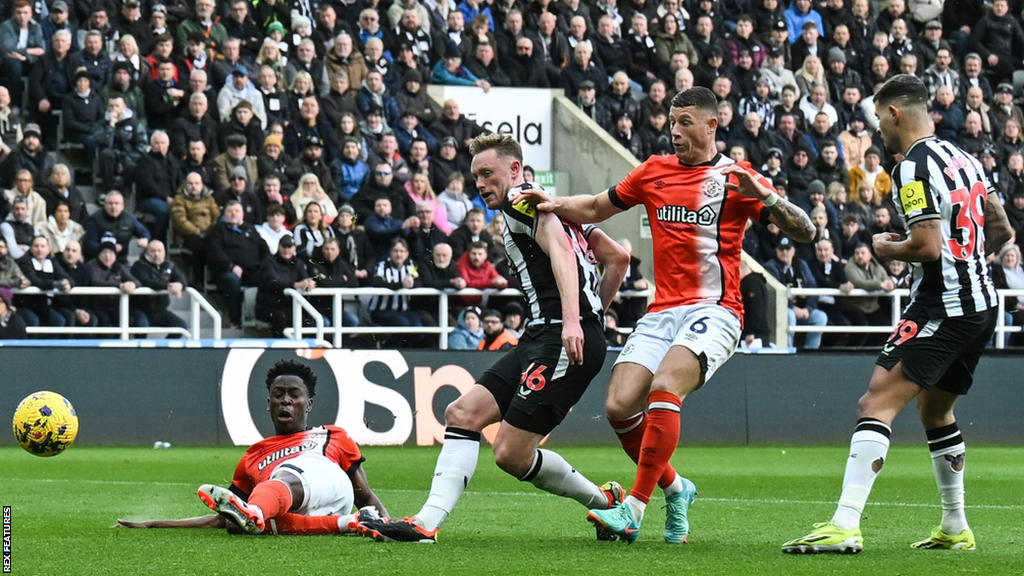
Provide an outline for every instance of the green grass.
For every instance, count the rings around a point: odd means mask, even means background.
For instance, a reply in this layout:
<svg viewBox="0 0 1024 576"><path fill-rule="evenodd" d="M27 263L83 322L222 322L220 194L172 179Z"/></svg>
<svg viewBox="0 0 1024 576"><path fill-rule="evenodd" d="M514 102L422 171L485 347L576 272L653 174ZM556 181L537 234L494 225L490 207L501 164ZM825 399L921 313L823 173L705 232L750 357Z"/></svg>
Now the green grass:
<svg viewBox="0 0 1024 576"><path fill-rule="evenodd" d="M13 574L56 575L274 574L279 575L409 574L454 576L483 574L568 575L828 575L1024 575L1024 489L1024 449L969 447L967 472L969 517L978 539L978 551L967 553L910 550L907 544L928 534L940 516L928 453L923 447L893 447L863 520L867 548L858 556L789 557L779 552L780 543L808 532L813 522L828 519L835 505L846 455L845 447L803 448L681 448L674 461L701 491L691 511L691 543L672 547L661 541L661 494L653 500L640 541L632 545L597 542L577 503L544 494L503 474L494 466L489 450L483 450L477 475L434 546L382 544L355 537L243 537L212 530L130 530L111 527L117 518L141 519L198 516L206 511L194 494L203 482L228 482L242 448L175 448L165 451L135 448L75 448L55 459L35 458L15 448L0 448L0 504L13 506ZM414 514L425 497L438 449L366 447L366 469L372 484L394 516ZM580 470L596 481L615 479L629 485L634 471L624 455L613 448L567 448L558 450Z"/></svg>

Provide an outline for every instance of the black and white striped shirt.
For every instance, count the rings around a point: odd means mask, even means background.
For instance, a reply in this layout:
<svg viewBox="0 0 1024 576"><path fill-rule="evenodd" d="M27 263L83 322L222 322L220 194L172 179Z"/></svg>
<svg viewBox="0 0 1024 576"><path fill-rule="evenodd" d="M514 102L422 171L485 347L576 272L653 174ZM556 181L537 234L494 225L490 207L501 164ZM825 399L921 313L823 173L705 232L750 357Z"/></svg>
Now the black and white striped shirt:
<svg viewBox="0 0 1024 576"><path fill-rule="evenodd" d="M419 277L415 265L411 260L407 260L402 266L396 266L389 258L378 263L375 269L373 282L374 286L382 286L397 290L403 288L402 281L408 276ZM368 307L371 312L392 310L397 311L404 311L409 310L409 297L402 295L372 296Z"/></svg>
<svg viewBox="0 0 1024 576"><path fill-rule="evenodd" d="M510 268L519 278L529 306L529 319L540 323L562 319L561 297L549 257L543 250L535 238L538 222L538 215L534 207L524 201L514 205L508 200L520 190L529 188L531 184L525 183L510 191L502 207L506 222L503 238ZM593 225L581 225L563 221L563 228L576 257L579 289L579 314L581 319L601 314L603 308L599 295L599 277L594 256L587 243L588 237L594 229Z"/></svg>
<svg viewBox="0 0 1024 576"><path fill-rule="evenodd" d="M943 241L941 256L936 262L911 263L912 272L911 303L925 307L932 318L958 317L984 311L996 305L996 294L989 275L984 246L985 207L989 194L995 191L986 176L980 162L950 142L932 136L916 141L907 151L905 159L892 170L893 196L897 209L908 228L919 222L930 219L939 219Z"/></svg>

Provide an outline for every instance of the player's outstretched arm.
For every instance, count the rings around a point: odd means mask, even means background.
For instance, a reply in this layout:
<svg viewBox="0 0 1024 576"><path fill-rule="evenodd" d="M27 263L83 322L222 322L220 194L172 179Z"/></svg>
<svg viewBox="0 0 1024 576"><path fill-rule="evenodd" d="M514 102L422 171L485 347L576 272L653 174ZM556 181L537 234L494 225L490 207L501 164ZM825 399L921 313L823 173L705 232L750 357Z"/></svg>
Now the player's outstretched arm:
<svg viewBox="0 0 1024 576"><path fill-rule="evenodd" d="M535 240L549 257L559 292L562 308L562 340L570 365L582 364L584 338L579 316L579 276L577 270L576 258L562 223L555 215L548 213L539 213Z"/></svg>
<svg viewBox="0 0 1024 576"><path fill-rule="evenodd" d="M226 523L224 518L218 515L207 515L205 516L183 519L163 519L143 521L133 521L118 519L117 522L119 526L127 528L213 528L218 529L225 528Z"/></svg>
<svg viewBox="0 0 1024 576"><path fill-rule="evenodd" d="M986 254L996 254L1002 246L1014 238L1014 231L1008 220L1001 201L996 193L993 191L988 193L984 212L985 222L984 229Z"/></svg>
<svg viewBox="0 0 1024 576"><path fill-rule="evenodd" d="M723 169L722 173L727 176L731 175L736 177L738 183L726 182L725 186L728 190L737 191L745 196L758 199L764 202L769 214L769 219L788 237L798 242L807 243L813 240L816 232L815 228L806 212L780 196L761 182L745 169L737 165L730 165Z"/></svg>
<svg viewBox="0 0 1024 576"><path fill-rule="evenodd" d="M356 508L360 508L370 505L374 506L382 518L391 518L381 501L369 486L366 474L362 466L358 466L353 470L348 473L352 484L353 490L354 501Z"/></svg>
<svg viewBox="0 0 1024 576"><path fill-rule="evenodd" d="M589 246L593 252L596 259L604 265L604 273L600 281L599 292L603 309L607 310L620 288L630 263L630 256L628 252L601 230L594 228L590 233L587 240Z"/></svg>
<svg viewBox="0 0 1024 576"><path fill-rule="evenodd" d="M563 197L552 196L540 189L524 190L510 200L515 204L523 200L533 205L541 212L550 212L566 220L578 223L589 223L602 222L623 210L611 202L607 191L594 195L582 195Z"/></svg>

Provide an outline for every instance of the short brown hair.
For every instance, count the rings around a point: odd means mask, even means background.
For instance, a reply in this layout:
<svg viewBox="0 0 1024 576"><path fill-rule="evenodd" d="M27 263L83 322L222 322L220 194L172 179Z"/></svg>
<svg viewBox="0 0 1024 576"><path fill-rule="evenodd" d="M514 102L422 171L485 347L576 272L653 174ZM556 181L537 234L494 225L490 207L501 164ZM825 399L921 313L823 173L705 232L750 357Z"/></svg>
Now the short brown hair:
<svg viewBox="0 0 1024 576"><path fill-rule="evenodd" d="M498 155L503 157L512 158L522 163L523 159L522 149L519 143L510 135L493 133L479 136L470 141L469 147L470 153L474 156L482 153L487 150L494 149Z"/></svg>

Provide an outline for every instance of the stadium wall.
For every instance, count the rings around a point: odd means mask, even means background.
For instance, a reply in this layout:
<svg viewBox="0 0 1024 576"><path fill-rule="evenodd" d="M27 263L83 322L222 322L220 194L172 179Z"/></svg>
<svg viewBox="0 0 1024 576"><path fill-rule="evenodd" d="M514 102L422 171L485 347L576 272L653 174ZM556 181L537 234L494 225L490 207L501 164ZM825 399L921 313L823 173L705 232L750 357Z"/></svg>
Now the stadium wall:
<svg viewBox="0 0 1024 576"><path fill-rule="evenodd" d="M0 348L4 376L0 386L0 413L12 415L18 402L33 391L48 389L64 394L75 406L80 419L79 445L151 445L156 441L195 445L249 444L273 432L266 411L265 373L277 360L298 355L309 360L319 376L311 423L338 423L362 444L431 445L442 438L443 407L496 360L499 354L479 352L220 349L176 350L171 349L41 348ZM846 444L855 421L854 409L872 371L874 353L783 355L755 354L734 356L706 387L687 399L683 412L682 440L683 444L774 445ZM1019 416L1024 397L1019 376L1021 356L997 353L981 360L974 389L958 409L958 420L970 443L1024 445L1024 420ZM604 418L603 399L615 354L609 352L602 374L550 440L554 444L617 444ZM923 435L912 407L894 423L894 443L921 443ZM14 444L12 434L0 434L0 445Z"/></svg>

